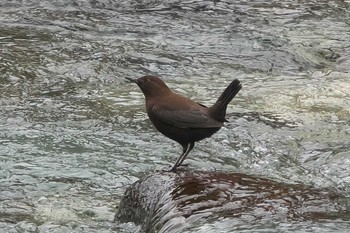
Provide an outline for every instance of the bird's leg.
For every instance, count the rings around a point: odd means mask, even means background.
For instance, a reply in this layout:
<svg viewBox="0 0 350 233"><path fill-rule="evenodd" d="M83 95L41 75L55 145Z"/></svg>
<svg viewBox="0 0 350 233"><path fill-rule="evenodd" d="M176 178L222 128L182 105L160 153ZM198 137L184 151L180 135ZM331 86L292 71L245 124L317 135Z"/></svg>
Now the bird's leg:
<svg viewBox="0 0 350 233"><path fill-rule="evenodd" d="M186 146L189 146L188 150L186 152L182 157L180 162L179 162L177 166L180 166L186 158L189 153L193 148L195 143L193 142L190 143Z"/></svg>
<svg viewBox="0 0 350 233"><path fill-rule="evenodd" d="M180 166L186 158L189 153L193 148L195 144L194 142L190 142L190 143L183 145L183 152L176 162L174 166L172 167L170 171L175 172L176 172L176 168Z"/></svg>
<svg viewBox="0 0 350 233"><path fill-rule="evenodd" d="M181 146L183 146L183 151L179 158L177 160L173 167L172 167L170 171L175 172L176 172L176 168L181 164L183 160L182 158L185 156L186 156L186 152L187 152L189 148L189 144L185 144Z"/></svg>

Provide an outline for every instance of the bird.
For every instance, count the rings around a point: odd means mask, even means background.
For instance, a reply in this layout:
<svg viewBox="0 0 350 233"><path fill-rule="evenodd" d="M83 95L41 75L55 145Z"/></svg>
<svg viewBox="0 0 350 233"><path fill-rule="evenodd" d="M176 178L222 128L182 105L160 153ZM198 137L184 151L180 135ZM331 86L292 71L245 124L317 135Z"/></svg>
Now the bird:
<svg viewBox="0 0 350 233"><path fill-rule="evenodd" d="M179 143L182 147L182 153L170 170L175 173L177 169L183 162L189 153L194 147L195 143L211 136L221 128L227 120L225 119L227 106L240 90L242 86L239 80L235 79L230 83L217 100L211 107L207 107L188 98L178 94L171 90L159 77L148 75L135 79L127 77L126 79L137 84L145 96L146 110L149 118L157 130L165 136Z"/></svg>

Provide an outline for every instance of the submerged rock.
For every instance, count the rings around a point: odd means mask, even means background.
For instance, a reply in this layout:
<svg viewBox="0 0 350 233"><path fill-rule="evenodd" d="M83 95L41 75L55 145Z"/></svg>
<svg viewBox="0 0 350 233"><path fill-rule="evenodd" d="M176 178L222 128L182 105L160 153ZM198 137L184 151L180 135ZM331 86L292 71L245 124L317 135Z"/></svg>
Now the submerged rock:
<svg viewBox="0 0 350 233"><path fill-rule="evenodd" d="M321 190L303 185L285 184L267 179L242 174L217 172L211 173L199 171L178 171L177 173L163 172L152 174L134 183L126 191L114 220L120 222L133 222L141 226L144 232L180 232L194 224L221 218L234 218L246 221L272 221L276 220L283 221L313 220L323 218L341 217L346 208L340 204L342 196L326 190Z"/></svg>

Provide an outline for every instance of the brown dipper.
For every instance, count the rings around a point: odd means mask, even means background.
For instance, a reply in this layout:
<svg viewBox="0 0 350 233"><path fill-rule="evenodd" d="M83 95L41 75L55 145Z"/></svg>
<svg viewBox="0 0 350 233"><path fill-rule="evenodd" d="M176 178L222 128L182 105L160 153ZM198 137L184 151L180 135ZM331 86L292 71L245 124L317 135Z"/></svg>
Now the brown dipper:
<svg viewBox="0 0 350 233"><path fill-rule="evenodd" d="M128 78L127 79L137 84L145 95L146 101L146 107L147 113L151 121L158 131L167 137L180 143L183 148L183 152L176 162L171 171L175 172L177 167L179 167L185 159L189 152L193 149L195 142L199 141L210 136L219 130L227 120L225 118L227 106L239 91L242 87L239 80L235 79L231 83L220 96L214 105L209 108L201 104L195 102L190 99L177 94L171 91L163 81L157 77L153 76L145 76L135 80Z"/></svg>

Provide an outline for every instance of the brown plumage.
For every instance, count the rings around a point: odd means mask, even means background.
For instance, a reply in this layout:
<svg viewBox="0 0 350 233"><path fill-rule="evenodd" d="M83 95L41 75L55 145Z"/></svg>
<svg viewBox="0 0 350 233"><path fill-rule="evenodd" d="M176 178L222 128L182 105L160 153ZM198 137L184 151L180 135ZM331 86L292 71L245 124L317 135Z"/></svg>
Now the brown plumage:
<svg viewBox="0 0 350 233"><path fill-rule="evenodd" d="M128 78L127 79L136 83L140 88L144 94L146 99L146 107L147 113L151 121L158 131L169 138L178 142L183 148L183 152L170 171L176 171L177 166L180 166L194 146L195 142L199 141L205 138L209 137L220 129L225 121L226 109L228 104L232 100L242 87L239 80L235 79L231 83L224 91L213 106L209 108L195 102L190 99L177 94L170 90L166 84L160 78L153 76L145 76L135 80Z"/></svg>

